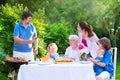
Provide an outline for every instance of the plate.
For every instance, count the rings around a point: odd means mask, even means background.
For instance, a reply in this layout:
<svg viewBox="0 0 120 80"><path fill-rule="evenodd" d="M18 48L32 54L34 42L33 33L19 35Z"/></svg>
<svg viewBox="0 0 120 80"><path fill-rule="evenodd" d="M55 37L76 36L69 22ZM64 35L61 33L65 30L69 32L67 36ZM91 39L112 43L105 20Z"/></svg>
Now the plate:
<svg viewBox="0 0 120 80"><path fill-rule="evenodd" d="M36 63L39 65L49 65L50 63L45 62L47 63L41 62Z"/></svg>
<svg viewBox="0 0 120 80"><path fill-rule="evenodd" d="M33 62L28 62L28 64L36 64L38 62L35 61L31 61Z"/></svg>
<svg viewBox="0 0 120 80"><path fill-rule="evenodd" d="M88 61L80 61L80 63L85 64L90 64L92 62Z"/></svg>

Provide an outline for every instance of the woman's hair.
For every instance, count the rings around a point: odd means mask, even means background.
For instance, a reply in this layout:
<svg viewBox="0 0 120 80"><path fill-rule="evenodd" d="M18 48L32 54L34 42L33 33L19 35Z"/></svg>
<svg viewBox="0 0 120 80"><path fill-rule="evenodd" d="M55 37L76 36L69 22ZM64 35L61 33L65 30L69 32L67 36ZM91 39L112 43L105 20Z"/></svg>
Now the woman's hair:
<svg viewBox="0 0 120 80"><path fill-rule="evenodd" d="M76 35L70 35L69 37L69 41L70 40L78 41L79 39L80 38Z"/></svg>
<svg viewBox="0 0 120 80"><path fill-rule="evenodd" d="M50 51L50 47L53 46L54 46L55 50L55 54L58 50L58 48L56 44L54 43L50 43L47 48L49 53Z"/></svg>
<svg viewBox="0 0 120 80"><path fill-rule="evenodd" d="M80 26L82 30L84 30L88 32L88 37L92 37L93 35L93 30L92 26L87 23L88 22L82 21L79 23L79 27Z"/></svg>
<svg viewBox="0 0 120 80"><path fill-rule="evenodd" d="M27 19L30 15L32 18L32 14L31 11L24 11L22 15L22 20Z"/></svg>
<svg viewBox="0 0 120 80"><path fill-rule="evenodd" d="M101 38L97 41L101 44L102 44L103 47L107 50L109 50L111 48L111 44L109 39L106 37L102 37L104 38Z"/></svg>

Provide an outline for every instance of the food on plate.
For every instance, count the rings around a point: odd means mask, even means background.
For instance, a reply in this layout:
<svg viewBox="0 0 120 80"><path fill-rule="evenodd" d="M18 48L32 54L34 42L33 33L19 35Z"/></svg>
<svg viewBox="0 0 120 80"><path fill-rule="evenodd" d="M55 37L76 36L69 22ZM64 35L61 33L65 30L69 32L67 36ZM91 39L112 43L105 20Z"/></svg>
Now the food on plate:
<svg viewBox="0 0 120 80"><path fill-rule="evenodd" d="M13 61L15 59L12 57L6 57L6 59L4 60L9 61Z"/></svg>
<svg viewBox="0 0 120 80"><path fill-rule="evenodd" d="M56 64L59 63L69 63L75 61L72 59L58 59L60 58L56 59L54 63Z"/></svg>
<svg viewBox="0 0 120 80"><path fill-rule="evenodd" d="M18 62L24 62L27 61L23 58L18 58Z"/></svg>
<svg viewBox="0 0 120 80"><path fill-rule="evenodd" d="M14 61L15 62L26 62L25 58L13 57L6 57L5 60L10 62Z"/></svg>

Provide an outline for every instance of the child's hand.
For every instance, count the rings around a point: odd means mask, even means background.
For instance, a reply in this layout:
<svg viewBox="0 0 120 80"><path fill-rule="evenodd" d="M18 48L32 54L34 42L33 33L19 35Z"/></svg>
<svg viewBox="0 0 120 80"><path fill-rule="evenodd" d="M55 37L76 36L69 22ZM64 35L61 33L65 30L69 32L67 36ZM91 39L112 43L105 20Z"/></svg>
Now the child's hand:
<svg viewBox="0 0 120 80"><path fill-rule="evenodd" d="M93 59L90 57L85 59L88 61L91 61Z"/></svg>

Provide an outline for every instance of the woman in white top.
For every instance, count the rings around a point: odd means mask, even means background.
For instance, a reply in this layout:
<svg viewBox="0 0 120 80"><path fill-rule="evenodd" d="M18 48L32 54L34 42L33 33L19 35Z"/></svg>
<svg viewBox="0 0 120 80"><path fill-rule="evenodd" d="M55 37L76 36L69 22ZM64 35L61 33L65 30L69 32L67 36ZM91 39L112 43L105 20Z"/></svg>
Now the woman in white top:
<svg viewBox="0 0 120 80"><path fill-rule="evenodd" d="M77 35L70 35L69 38L69 42L70 46L66 49L65 56L65 57L74 59L75 61L79 61L80 54L79 56L78 52L78 48L79 38Z"/></svg>
<svg viewBox="0 0 120 80"><path fill-rule="evenodd" d="M88 46L88 48L90 52L91 57L96 58L97 54L97 51L99 47L98 46L96 42L98 41L98 37L96 35L93 31L92 26L90 26L87 22L83 21L79 23L78 22L77 28L79 37L80 43L83 43L87 48Z"/></svg>

